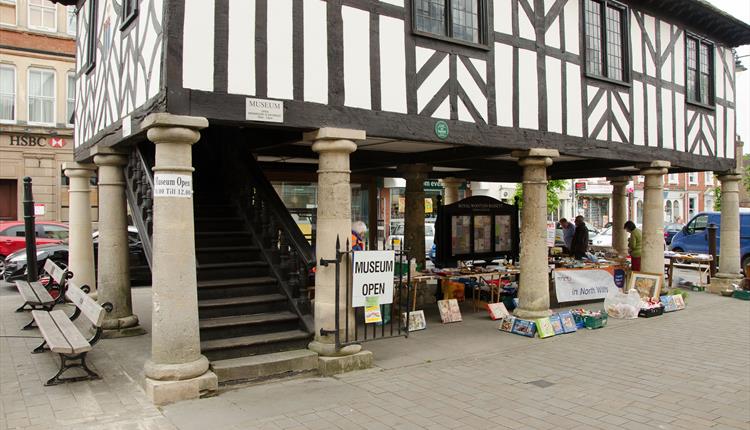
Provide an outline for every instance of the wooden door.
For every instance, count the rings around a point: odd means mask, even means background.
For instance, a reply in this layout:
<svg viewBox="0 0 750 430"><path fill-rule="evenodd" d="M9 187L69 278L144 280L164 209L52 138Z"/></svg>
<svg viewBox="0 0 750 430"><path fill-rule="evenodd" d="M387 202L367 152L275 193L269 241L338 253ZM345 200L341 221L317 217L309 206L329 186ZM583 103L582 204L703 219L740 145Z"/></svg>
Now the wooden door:
<svg viewBox="0 0 750 430"><path fill-rule="evenodd" d="M9 220L17 220L17 209L18 205L17 192L17 181L13 179L2 179L0 182L0 220L6 221Z"/></svg>

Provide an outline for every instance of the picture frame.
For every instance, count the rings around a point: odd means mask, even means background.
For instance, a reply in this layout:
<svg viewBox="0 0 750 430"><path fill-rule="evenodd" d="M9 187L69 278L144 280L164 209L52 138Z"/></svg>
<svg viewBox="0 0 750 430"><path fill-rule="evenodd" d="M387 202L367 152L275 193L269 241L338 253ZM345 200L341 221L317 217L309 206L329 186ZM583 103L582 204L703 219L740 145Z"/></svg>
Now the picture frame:
<svg viewBox="0 0 750 430"><path fill-rule="evenodd" d="M636 272L632 272L628 281L628 286L627 290L636 289L642 298L653 298L659 300L661 292L663 280L663 275L659 274L642 272Z"/></svg>
<svg viewBox="0 0 750 430"><path fill-rule="evenodd" d="M402 325L407 328L409 332L417 331L426 329L426 321L423 309L422 310L412 311L408 314L408 325L406 320L407 316L407 313L402 313Z"/></svg>

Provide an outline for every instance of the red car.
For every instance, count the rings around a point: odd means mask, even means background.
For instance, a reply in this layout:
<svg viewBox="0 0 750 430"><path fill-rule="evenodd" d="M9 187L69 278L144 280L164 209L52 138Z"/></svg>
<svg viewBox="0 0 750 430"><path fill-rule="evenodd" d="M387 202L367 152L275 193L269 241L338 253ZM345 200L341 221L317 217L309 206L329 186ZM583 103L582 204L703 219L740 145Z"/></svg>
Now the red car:
<svg viewBox="0 0 750 430"><path fill-rule="evenodd" d="M6 256L16 251L25 247L25 229L24 222L20 221L13 221L9 222L0 222L0 265ZM68 238L69 232L68 225L54 222L37 222L35 225L37 239L36 240L37 245L52 243L59 243Z"/></svg>

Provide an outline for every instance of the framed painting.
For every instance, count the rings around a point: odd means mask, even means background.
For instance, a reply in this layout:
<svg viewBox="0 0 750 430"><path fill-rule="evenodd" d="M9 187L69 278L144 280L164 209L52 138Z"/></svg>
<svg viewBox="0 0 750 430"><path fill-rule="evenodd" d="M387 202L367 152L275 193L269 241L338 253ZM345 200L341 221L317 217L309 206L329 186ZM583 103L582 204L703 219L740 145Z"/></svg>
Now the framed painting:
<svg viewBox="0 0 750 430"><path fill-rule="evenodd" d="M642 298L652 298L659 299L661 291L663 279L663 275L650 273L638 272L632 272L628 284L628 292L632 289L636 289Z"/></svg>

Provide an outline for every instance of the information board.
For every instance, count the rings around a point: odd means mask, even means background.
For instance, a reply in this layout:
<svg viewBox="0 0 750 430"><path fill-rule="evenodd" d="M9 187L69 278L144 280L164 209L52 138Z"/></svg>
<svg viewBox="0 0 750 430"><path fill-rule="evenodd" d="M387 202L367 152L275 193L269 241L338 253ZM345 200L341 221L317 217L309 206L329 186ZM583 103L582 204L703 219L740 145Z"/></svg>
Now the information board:
<svg viewBox="0 0 750 430"><path fill-rule="evenodd" d="M167 197L190 198L192 195L192 175L187 175L158 173L154 175L154 197Z"/></svg>
<svg viewBox="0 0 750 430"><path fill-rule="evenodd" d="M392 303L393 299L393 288L395 253L394 251L354 251L352 259L352 307L361 307L365 306L368 299L377 296L379 304L385 304Z"/></svg>

